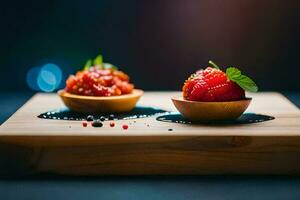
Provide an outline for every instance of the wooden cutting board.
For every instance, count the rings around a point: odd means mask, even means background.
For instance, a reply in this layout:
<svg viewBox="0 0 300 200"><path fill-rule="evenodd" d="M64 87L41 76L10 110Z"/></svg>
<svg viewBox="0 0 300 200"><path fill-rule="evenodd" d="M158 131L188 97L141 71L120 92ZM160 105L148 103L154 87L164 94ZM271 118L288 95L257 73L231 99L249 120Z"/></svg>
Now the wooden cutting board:
<svg viewBox="0 0 300 200"><path fill-rule="evenodd" d="M154 174L300 174L300 113L299 109L279 93L265 92L266 93L248 94L254 98L247 111L276 117L272 120L260 123L216 126L212 125L198 125L170 123L157 121L156 117L144 118L132 120L124 120L116 121L116 126L112 129L107 121L102 128L82 127L81 122L75 121L53 120L36 118L38 115L44 112L64 107L57 94L37 94L22 107L7 121L0 128L0 162L7 163L7 171L11 170L13 165L17 163L17 171L23 173L51 173L77 175L131 175ZM176 111L169 98L181 94L177 92L146 92L138 104L144 106L151 106L169 111ZM122 130L122 124L130 124L128 130Z"/></svg>

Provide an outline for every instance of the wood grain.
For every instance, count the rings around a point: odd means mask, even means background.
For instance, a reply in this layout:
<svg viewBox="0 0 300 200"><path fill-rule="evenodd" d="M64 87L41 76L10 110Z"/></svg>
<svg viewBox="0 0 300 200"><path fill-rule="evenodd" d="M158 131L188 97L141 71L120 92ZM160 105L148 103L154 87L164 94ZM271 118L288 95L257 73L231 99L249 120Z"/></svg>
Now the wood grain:
<svg viewBox="0 0 300 200"><path fill-rule="evenodd" d="M110 128L106 121L103 128L97 129L91 127L83 128L80 122L38 119L36 116L43 112L62 107L62 103L56 95L50 94L39 94L35 96L20 109L6 122L0 128L0 162L8 163L13 162L19 164L21 172L34 173L52 173L76 175L130 175L153 174L300 174L300 110L279 93L268 93L248 94L254 99L247 111L274 116L275 120L254 124L221 126L176 124L156 121L154 117L145 119L138 119L131 125L127 131L123 131L121 127L125 122L129 125L130 121L116 121L116 128ZM140 105L153 106L171 111L175 111L170 98L181 94L174 92L146 92L139 103ZM167 130L172 127L172 132Z"/></svg>

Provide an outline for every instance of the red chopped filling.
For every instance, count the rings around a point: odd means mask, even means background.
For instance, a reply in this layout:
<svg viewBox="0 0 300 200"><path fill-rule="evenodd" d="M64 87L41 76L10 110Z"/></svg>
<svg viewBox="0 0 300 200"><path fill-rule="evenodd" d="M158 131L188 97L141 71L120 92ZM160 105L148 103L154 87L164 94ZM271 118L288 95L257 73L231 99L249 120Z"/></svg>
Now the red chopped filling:
<svg viewBox="0 0 300 200"><path fill-rule="evenodd" d="M112 69L101 69L96 66L91 67L87 70L80 71L76 73L76 76L72 75L67 79L65 91L74 94L88 96L117 96L125 94L128 94L132 92L134 88L133 84L129 83L129 76L126 74L124 72Z"/></svg>

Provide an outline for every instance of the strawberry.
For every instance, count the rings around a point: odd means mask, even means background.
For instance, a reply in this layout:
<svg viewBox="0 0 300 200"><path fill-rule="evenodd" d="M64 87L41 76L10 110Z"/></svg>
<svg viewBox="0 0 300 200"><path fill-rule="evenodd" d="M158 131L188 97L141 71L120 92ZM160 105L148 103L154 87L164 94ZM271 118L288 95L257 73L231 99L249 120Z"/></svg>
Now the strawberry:
<svg viewBox="0 0 300 200"><path fill-rule="evenodd" d="M211 61L209 62L213 67L208 67L204 70L199 70L194 74L187 80L185 82L183 86L183 98L187 100L195 101L214 102L231 101L243 99L245 98L245 89L253 92L257 91L257 86L248 76L242 75L240 71L236 68L231 67L226 70L226 73L220 70L218 66Z"/></svg>

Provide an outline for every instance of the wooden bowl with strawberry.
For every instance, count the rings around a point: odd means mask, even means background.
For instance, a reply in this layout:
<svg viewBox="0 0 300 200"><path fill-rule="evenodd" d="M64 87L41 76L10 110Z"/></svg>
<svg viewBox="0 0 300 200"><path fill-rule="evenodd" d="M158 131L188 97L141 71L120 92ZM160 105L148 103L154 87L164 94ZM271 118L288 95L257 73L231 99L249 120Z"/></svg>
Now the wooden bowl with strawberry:
<svg viewBox="0 0 300 200"><path fill-rule="evenodd" d="M225 73L213 62L209 61L210 66L203 70L202 69L191 75L185 82L183 86L183 95L180 97L176 97L172 98L173 103L182 116L191 121L210 121L231 120L236 119L241 116L248 107L252 99L245 96L245 91L257 92L258 88L254 81L241 73L241 71L236 68L232 67L227 68Z"/></svg>
<svg viewBox="0 0 300 200"><path fill-rule="evenodd" d="M118 70L118 68L111 64L102 62L102 56L100 55L93 60L88 60L82 71L77 71L76 75L71 75L67 80L65 89L58 91L58 94L69 109L76 112L85 113L116 113L129 111L133 109L140 98L143 94L142 90L135 89L133 84L129 80L129 76L123 72Z"/></svg>

